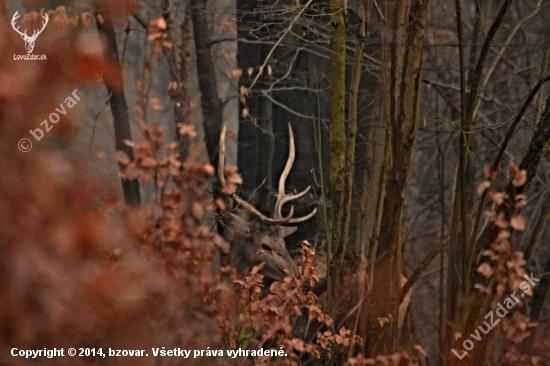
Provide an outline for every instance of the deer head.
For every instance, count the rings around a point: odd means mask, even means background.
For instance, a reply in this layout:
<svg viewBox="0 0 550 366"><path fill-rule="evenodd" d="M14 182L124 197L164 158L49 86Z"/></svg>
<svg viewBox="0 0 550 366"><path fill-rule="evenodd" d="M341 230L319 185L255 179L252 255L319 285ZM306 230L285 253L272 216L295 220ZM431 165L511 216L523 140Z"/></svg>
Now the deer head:
<svg viewBox="0 0 550 366"><path fill-rule="evenodd" d="M27 35L26 30L23 32L19 31L19 26L16 27L15 22L20 16L17 10L12 19L11 24L14 30L19 34L20 34L25 43L25 47L28 54L32 53L34 48L36 39L42 32L45 28L48 23L49 19L48 15L44 13L45 22L43 22L42 30L34 30L32 37Z"/></svg>
<svg viewBox="0 0 550 366"><path fill-rule="evenodd" d="M292 205L289 213L286 217L282 217L282 207L286 203L304 196L309 191L310 186L300 193L289 195L285 193L285 185L286 179L292 167L295 156L294 137L289 123L289 157L279 181L279 189L272 219L267 217L247 202L234 193L228 196L249 214L245 216L225 212L223 222L225 227L224 236L231 246L231 255L233 264L239 273L244 276L248 274L253 267L262 264L266 281L282 281L284 277L297 275L297 269L295 264L285 247L284 238L296 231L296 227L282 226L286 224L294 224L306 221L315 215L317 208L304 217L293 218L294 209ZM218 168L218 176L222 189L226 186L224 173L225 163L225 142L226 126L224 125L220 137L220 150Z"/></svg>

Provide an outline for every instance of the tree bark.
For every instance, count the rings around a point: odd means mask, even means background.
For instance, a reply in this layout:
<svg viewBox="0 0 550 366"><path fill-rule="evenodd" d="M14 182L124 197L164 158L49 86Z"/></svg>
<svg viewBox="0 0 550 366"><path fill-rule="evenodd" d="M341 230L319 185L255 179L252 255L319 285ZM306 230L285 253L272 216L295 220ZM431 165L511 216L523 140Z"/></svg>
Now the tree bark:
<svg viewBox="0 0 550 366"><path fill-rule="evenodd" d="M349 106L349 115L347 132L346 137L346 144L344 174L344 180L342 206L342 221L340 230L341 242L340 264L342 264L348 248L349 230L353 190L353 180L355 173L355 154L357 131L357 121L358 117L357 108L359 89L362 74L363 56L366 34L366 25L364 21L361 21L358 27L354 60L350 87Z"/></svg>
<svg viewBox="0 0 550 366"><path fill-rule="evenodd" d="M125 140L132 140L130 124L127 104L124 92L124 86L122 72L122 66L119 59L117 43L111 15L107 1L99 0L94 0L94 8L98 32L104 36L107 41L107 50L104 54L104 58L110 70L104 72L103 79L110 97L109 101L113 117L114 130L115 134L115 149L118 151L124 151L131 161L135 160L133 148L124 143ZM131 180L122 179L122 188L126 205L135 206L139 206L141 202L140 195L139 182L137 179ZM124 170L123 166L119 164L120 171Z"/></svg>
<svg viewBox="0 0 550 366"><path fill-rule="evenodd" d="M209 35L208 20L206 10L206 0L190 0L189 5L193 27L193 32L196 55L198 79L199 88L201 95L201 107L203 118L203 125L205 133L205 139L206 147L210 163L215 167L217 167L219 148L219 137L223 121L223 113L224 105L218 95L218 89L215 70L211 52L211 43Z"/></svg>
<svg viewBox="0 0 550 366"><path fill-rule="evenodd" d="M346 150L346 121L345 98L346 87L345 83L346 71L345 59L346 53L346 24L342 0L330 0L331 25L330 54L331 99L330 130L330 171L331 215L332 224L331 237L332 250L335 256L332 258L339 261L342 259L336 257L344 254L342 250L343 240L341 229L342 209L342 192L344 184L344 174Z"/></svg>
<svg viewBox="0 0 550 366"><path fill-rule="evenodd" d="M392 132L391 141L391 165L388 176L384 206L384 210L380 226L382 228L379 241L381 249L391 252L392 258L391 262L392 268L391 291L393 302L390 311L397 310L399 299L399 291L401 287L402 259L403 248L401 238L403 210L413 142L416 136L420 112L420 103L422 76L422 62L424 35L429 0L412 0L408 18L407 37L404 53L399 96L395 112L395 122L391 127ZM396 332L389 331L395 343ZM376 270L374 281L382 281L387 279L376 279Z"/></svg>

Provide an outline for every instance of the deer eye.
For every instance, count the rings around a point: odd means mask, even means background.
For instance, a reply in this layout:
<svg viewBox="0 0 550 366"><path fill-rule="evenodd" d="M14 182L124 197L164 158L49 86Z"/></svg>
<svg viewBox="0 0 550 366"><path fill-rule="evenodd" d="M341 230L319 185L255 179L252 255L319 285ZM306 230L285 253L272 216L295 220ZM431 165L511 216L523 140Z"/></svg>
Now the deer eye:
<svg viewBox="0 0 550 366"><path fill-rule="evenodd" d="M269 245L265 244L261 244L261 248L266 251L271 251L272 249Z"/></svg>

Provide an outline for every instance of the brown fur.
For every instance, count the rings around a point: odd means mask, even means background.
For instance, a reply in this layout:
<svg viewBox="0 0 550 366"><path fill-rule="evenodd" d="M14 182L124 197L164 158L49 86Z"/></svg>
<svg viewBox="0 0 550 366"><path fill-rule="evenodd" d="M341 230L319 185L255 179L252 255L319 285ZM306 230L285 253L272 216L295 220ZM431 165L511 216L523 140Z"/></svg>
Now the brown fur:
<svg viewBox="0 0 550 366"><path fill-rule="evenodd" d="M286 277L290 275L295 276L297 272L297 267L285 247L284 238L297 229L290 227L283 227L279 225L270 225L262 224L256 219L234 214L228 213L223 217L224 229L224 236L231 246L231 252L232 262L240 275L244 276L248 275L253 267L263 264L263 269L266 280L275 281L281 281Z"/></svg>

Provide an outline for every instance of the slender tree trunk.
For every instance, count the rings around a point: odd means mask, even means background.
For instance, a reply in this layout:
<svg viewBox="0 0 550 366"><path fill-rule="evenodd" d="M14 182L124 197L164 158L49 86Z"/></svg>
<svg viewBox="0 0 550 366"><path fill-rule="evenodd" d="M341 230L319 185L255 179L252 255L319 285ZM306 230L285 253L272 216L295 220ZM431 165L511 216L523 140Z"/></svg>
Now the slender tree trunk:
<svg viewBox="0 0 550 366"><path fill-rule="evenodd" d="M330 261L331 268L327 291L328 309L336 319L340 319L345 310L338 305L342 300L341 293L346 287L343 281L346 276L341 265L344 259L341 225L342 221L342 193L344 185L344 176L346 148L346 114L345 107L346 77L345 73L346 69L345 61L346 51L346 23L343 4L341 0L330 0L331 27L330 54L331 101L330 124L330 165L329 172L331 200L331 236L327 242L327 257Z"/></svg>
<svg viewBox="0 0 550 366"><path fill-rule="evenodd" d="M107 50L104 54L104 58L110 70L105 72L103 76L107 91L110 96L109 100L113 118L115 138L115 149L118 151L124 151L131 161L135 160L133 148L124 143L125 140L132 140L130 124L127 104L124 92L124 85L122 73L122 66L119 59L117 43L111 15L107 1L99 0L94 0L94 8L98 32L104 35L107 41ZM122 179L122 188L126 205L137 206L141 204L139 184L137 179L131 180ZM125 168L119 164L120 171Z"/></svg>
<svg viewBox="0 0 550 366"><path fill-rule="evenodd" d="M340 268L355 268L355 278L359 288L352 292L350 305L357 308L356 313L349 317L347 326L356 334L362 334L365 329L365 315L362 310L366 294L366 284L358 279L366 279L366 258L363 252L358 251L359 243L349 243L351 239L349 234L352 209L352 196L357 193L357 188L353 186L355 176L357 127L358 119L358 101L361 82L364 49L367 32L367 25L370 14L370 0L362 0L359 5L363 16L359 21L357 27L356 44L350 85L348 126L347 130L342 209L342 220L340 228L341 234L341 255L335 257L340 260L339 264ZM346 263L345 258L351 258L346 261L350 262L352 257L356 257L357 264L353 263ZM348 277L352 274L341 270L339 274ZM348 292L348 288L339 288L340 293ZM349 356L353 354L354 348L350 347ZM354 254L351 256L346 254L349 252ZM360 348L360 352L364 352L364 348ZM344 280L339 283L349 282ZM349 305L347 311L351 310ZM360 236L354 239L358 240Z"/></svg>
<svg viewBox="0 0 550 366"><path fill-rule="evenodd" d="M455 4L459 53L459 58L461 117L461 125L465 132L460 135L460 152L459 165L456 173L452 212L450 239L449 257L447 273L447 283L446 330L447 344L451 344L454 335L453 326L458 312L459 294L464 292L465 281L465 276L469 276L469 271L465 270L464 265L468 259L467 248L467 242L468 232L466 228L465 212L466 202L466 181L468 158L468 154L471 124L468 118L468 114L466 94L466 77L464 36L462 24L462 9L461 0L457 0ZM458 245L460 239L462 240L462 245ZM459 291L460 286L463 291ZM460 238L458 233L461 232Z"/></svg>
<svg viewBox="0 0 550 366"><path fill-rule="evenodd" d="M462 307L458 309L456 305L460 299L470 293L472 285L471 273L476 273L470 262L477 250L475 240L479 216L474 224L474 229L471 237L467 222L466 211L470 208L472 201L468 194L473 195L471 184L473 180L471 169L472 160L469 156L470 134L474 121L480 86L485 64L496 33L500 27L512 1L513 0L505 0L495 18L485 38L474 68L469 77L471 81L470 92L466 101L465 99L466 91L465 81L466 73L464 62L464 44L462 30L461 5L458 1L456 6L457 16L457 25L459 33L459 45L461 68L461 115L462 129L460 162L456 177L455 197L451 230L451 242L448 266L447 303L447 334L446 338L448 350L452 348L454 343L454 333L463 331L466 327L465 333L477 326L476 322L481 310L485 303L486 297L480 296L475 306ZM484 353L482 344L475 351L477 359ZM458 363L457 358L450 354L448 360L451 365ZM460 229L461 245L458 247L458 238ZM481 202L486 198L482 195ZM471 188L466 189L469 183Z"/></svg>
<svg viewBox="0 0 550 366"><path fill-rule="evenodd" d="M402 259L403 248L401 238L403 211L412 147L416 134L419 120L422 74L422 62L424 35L429 0L412 0L408 18L407 37L404 52L399 97L396 106L395 122L392 126L391 163L387 182L384 209L381 222L380 242L381 248L389 250L392 257L391 263L392 267L391 272L393 277L391 281L392 306L389 312L396 312L399 302L399 291L401 287ZM397 332L390 328L389 332L395 345ZM377 281L375 270L375 282Z"/></svg>
<svg viewBox="0 0 550 366"><path fill-rule="evenodd" d="M211 43L209 35L208 20L206 9L206 0L190 0L189 7L191 14L196 55L199 88L201 95L201 107L203 118L203 125L205 133L205 141L210 163L214 166L217 166L219 147L219 136L223 120L223 111L224 105L218 95L218 89L215 70L211 52Z"/></svg>
<svg viewBox="0 0 550 366"><path fill-rule="evenodd" d="M351 80L349 102L349 114L346 143L343 192L341 221L341 248L340 265L344 264L342 263L348 248L349 230L353 190L353 180L355 173L355 153L357 132L358 106L358 100L359 88L361 80L363 60L363 53L365 44L366 32L366 22L362 20L358 26L355 53ZM368 1L363 0L364 4ZM362 5L366 8L366 4Z"/></svg>
<svg viewBox="0 0 550 366"><path fill-rule="evenodd" d="M345 99L346 86L345 83L345 69L346 23L342 1L338 0L330 0L331 26L331 39L330 44L331 52L330 57L331 95L330 136L330 168L331 210L332 225L331 240L335 256L334 260L341 261L341 258L336 258L336 256L343 256L342 247L342 235L340 230L342 215L342 193L344 185L344 173L346 150L346 122Z"/></svg>
<svg viewBox="0 0 550 366"><path fill-rule="evenodd" d="M174 105L176 134L179 146L179 159L183 162L188 158L191 142L190 136L179 132L182 125L193 126L190 116L191 105L190 104L189 81L189 67L190 45L189 43L191 27L191 11L186 8L184 19L180 27L181 33L180 53L178 58L177 52L177 47L163 48L163 51L167 59L170 69L170 76L169 95ZM162 14L167 23L167 30L168 40L173 41L172 34L174 26L170 14L170 0L163 0L162 5Z"/></svg>

